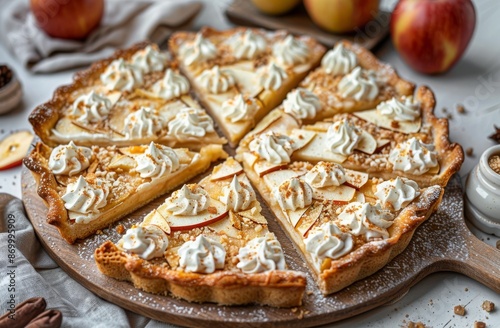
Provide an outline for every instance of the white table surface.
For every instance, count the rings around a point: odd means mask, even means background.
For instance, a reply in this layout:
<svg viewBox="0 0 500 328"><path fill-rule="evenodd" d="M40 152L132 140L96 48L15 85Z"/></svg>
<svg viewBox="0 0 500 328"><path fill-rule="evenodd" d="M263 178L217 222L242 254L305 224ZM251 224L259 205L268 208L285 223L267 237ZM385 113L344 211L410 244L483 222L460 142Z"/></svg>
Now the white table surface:
<svg viewBox="0 0 500 328"><path fill-rule="evenodd" d="M486 137L494 131L493 124L500 125L500 0L475 0L478 22L473 38L463 58L452 70L445 74L437 76L428 76L419 74L411 70L398 55L389 39L382 43L375 53L380 59L393 65L402 77L419 85L429 85L434 91L437 98L436 115L446 116L445 111L452 114L450 121L450 140L460 143L464 149L472 147L474 155L466 157L460 173L463 180L477 162L481 153L495 143ZM483 321L490 327L500 327L500 296L486 287L462 275L453 273L436 273L422 280L397 302L332 325L336 327L406 327L408 321L422 322L429 327L472 327L475 321ZM23 102L13 111L0 117L0 139L15 131L25 129L31 130L27 117L35 106L48 100L57 86L70 83L73 71L67 71L53 74L34 75L21 66L3 44L0 44L0 63L6 63L13 68L22 83L24 91ZM219 28L227 28L233 26L222 13L231 0L204 1L205 7L195 21L193 28L209 25ZM0 172L0 192L5 192L21 197L21 167ZM485 234L472 227L473 233L486 243L494 246L499 238ZM493 301L497 306L496 312L488 313L480 308L484 300ZM453 314L453 307L460 304L466 306L467 313L463 318ZM466 108L466 114L458 114L455 109L456 104L463 104ZM392 8L395 1L382 1L384 8Z"/></svg>

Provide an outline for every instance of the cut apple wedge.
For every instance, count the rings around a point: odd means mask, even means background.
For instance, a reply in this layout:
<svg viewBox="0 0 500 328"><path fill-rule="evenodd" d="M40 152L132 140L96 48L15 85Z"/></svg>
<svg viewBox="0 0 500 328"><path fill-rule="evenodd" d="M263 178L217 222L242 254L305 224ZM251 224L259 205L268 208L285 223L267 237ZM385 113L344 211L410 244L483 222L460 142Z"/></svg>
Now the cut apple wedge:
<svg viewBox="0 0 500 328"><path fill-rule="evenodd" d="M401 132L407 134L416 133L420 130L422 121L420 117L412 121L396 121L390 118L385 115L380 114L376 108L371 110L363 111L352 113L356 116L366 121L374 124L381 127L398 132Z"/></svg>
<svg viewBox="0 0 500 328"><path fill-rule="evenodd" d="M336 186L322 188L313 188L313 199L323 200L343 202L348 202L353 199L354 195L355 195L356 189L352 187L344 185Z"/></svg>
<svg viewBox="0 0 500 328"><path fill-rule="evenodd" d="M167 211L166 212L167 216L162 214L167 220L170 227L171 231L175 231L190 230L197 228L203 227L216 222L222 219L229 214L226 209L226 205L214 199L210 199L210 207L214 210L206 210L196 215L188 215L186 216L174 215Z"/></svg>
<svg viewBox="0 0 500 328"><path fill-rule="evenodd" d="M170 234L171 232L170 226L168 224L165 217L164 217L156 210L154 210L148 214L141 225L143 226L150 225L154 225L158 227L167 234Z"/></svg>
<svg viewBox="0 0 500 328"><path fill-rule="evenodd" d="M373 154L377 148L377 142L373 136L369 133L363 130L362 132L361 139L356 148L357 149L365 153L369 154Z"/></svg>
<svg viewBox="0 0 500 328"><path fill-rule="evenodd" d="M272 190L277 187L279 186L285 181L294 177L296 177L300 175L300 174L292 170L286 169L284 170L280 170L272 172L264 176L264 181L269 189Z"/></svg>
<svg viewBox="0 0 500 328"><path fill-rule="evenodd" d="M286 214L292 226L295 227L304 214L310 207L311 206L306 206L305 208L294 210L290 210L286 211Z"/></svg>
<svg viewBox="0 0 500 328"><path fill-rule="evenodd" d="M214 169L213 173L210 178L210 180L214 181L228 179L226 178L231 178L235 175L240 175L243 171L243 169L239 162L238 162L232 158L231 158L227 160L223 164L215 168Z"/></svg>
<svg viewBox="0 0 500 328"><path fill-rule="evenodd" d="M33 135L27 131L19 131L21 132L14 133L8 136L0 142L0 170L5 170L21 165L23 159L26 155L33 139Z"/></svg>
<svg viewBox="0 0 500 328"><path fill-rule="evenodd" d="M323 209L323 205L321 204L316 203L315 205L311 206L307 212L303 215L295 227L295 228L302 236L306 237L308 233L318 220L321 214Z"/></svg>
<svg viewBox="0 0 500 328"><path fill-rule="evenodd" d="M293 157L299 160L304 160L313 162L326 161L338 163L343 163L347 157L333 152L325 148L326 143L326 133L317 133L315 137L303 148L298 150L293 153Z"/></svg>
<svg viewBox="0 0 500 328"><path fill-rule="evenodd" d="M261 177L273 172L283 169L287 168L287 164L285 163L276 164L267 162L268 161L257 161L254 165L254 169L257 174Z"/></svg>
<svg viewBox="0 0 500 328"><path fill-rule="evenodd" d="M290 136L294 141L296 150L297 150L301 149L312 141L316 134L316 132L308 130L298 129L294 129L291 134Z"/></svg>
<svg viewBox="0 0 500 328"><path fill-rule="evenodd" d="M238 212L238 215L242 217L246 218L254 222L255 223L263 225L268 225L267 221L263 215L262 217L261 210L260 206L259 204L259 208L255 207L253 207L247 210Z"/></svg>
<svg viewBox="0 0 500 328"><path fill-rule="evenodd" d="M362 172L347 169L343 169L345 170L346 182L346 184L353 187L357 189L359 189L364 185L365 185L369 178L369 174Z"/></svg>

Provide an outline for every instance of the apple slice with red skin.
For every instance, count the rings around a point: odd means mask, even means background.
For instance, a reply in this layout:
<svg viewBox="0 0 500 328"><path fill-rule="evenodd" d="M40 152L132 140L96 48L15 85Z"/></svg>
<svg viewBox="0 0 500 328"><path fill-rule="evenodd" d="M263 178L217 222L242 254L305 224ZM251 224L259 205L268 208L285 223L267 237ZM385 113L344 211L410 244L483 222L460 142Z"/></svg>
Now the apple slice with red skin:
<svg viewBox="0 0 500 328"><path fill-rule="evenodd" d="M0 142L0 171L5 170L21 165L23 159L26 155L33 139L33 135L27 131L19 131L21 132L14 133L8 136Z"/></svg>
<svg viewBox="0 0 500 328"><path fill-rule="evenodd" d="M226 205L214 199L210 199L210 204L208 209L196 215L187 215L185 216L169 214L167 217L167 220L170 227L171 231L179 231L190 230L203 227L216 222L222 219L228 215L228 211L226 209Z"/></svg>
<svg viewBox="0 0 500 328"><path fill-rule="evenodd" d="M221 166L215 168L211 176L210 180L213 181L223 180L228 178L232 178L234 175L238 175L243 172L243 169L241 165L237 161L232 158L228 158Z"/></svg>

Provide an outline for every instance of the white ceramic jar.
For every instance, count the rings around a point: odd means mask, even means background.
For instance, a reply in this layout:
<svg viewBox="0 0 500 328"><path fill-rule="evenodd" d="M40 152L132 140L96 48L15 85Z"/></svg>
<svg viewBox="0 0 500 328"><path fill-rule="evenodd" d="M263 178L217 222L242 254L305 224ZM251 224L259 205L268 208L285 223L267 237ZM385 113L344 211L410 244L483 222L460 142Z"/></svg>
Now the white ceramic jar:
<svg viewBox="0 0 500 328"><path fill-rule="evenodd" d="M466 183L465 194L465 213L468 219L478 228L486 233L493 234L500 237L500 174L496 173L489 165L488 161L491 156L496 155L500 155L500 145L489 147L482 155L478 163L469 174Z"/></svg>

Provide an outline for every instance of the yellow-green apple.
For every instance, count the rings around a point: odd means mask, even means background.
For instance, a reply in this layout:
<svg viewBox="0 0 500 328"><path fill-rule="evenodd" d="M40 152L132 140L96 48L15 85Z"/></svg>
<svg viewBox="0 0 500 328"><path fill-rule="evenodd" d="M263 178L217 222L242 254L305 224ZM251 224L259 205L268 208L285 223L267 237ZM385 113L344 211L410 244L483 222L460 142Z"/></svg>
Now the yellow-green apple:
<svg viewBox="0 0 500 328"><path fill-rule="evenodd" d="M356 28L362 27L377 15L379 7L379 0L304 0L305 7L310 17L316 25L328 31L336 33L341 33L353 31Z"/></svg>
<svg viewBox="0 0 500 328"><path fill-rule="evenodd" d="M476 13L471 0L401 0L396 6L392 14L390 26L392 40L401 57L414 69L423 73L432 74L444 72L448 70L461 58L473 34L476 21Z"/></svg>
<svg viewBox="0 0 500 328"><path fill-rule="evenodd" d="M30 132L26 131L19 131L21 132L14 133L10 135L1 141L0 142L0 171L15 167L21 164L23 159L26 155L30 146L33 136Z"/></svg>
<svg viewBox="0 0 500 328"><path fill-rule="evenodd" d="M252 0L253 4L262 12L269 15L278 15L283 14L289 11L298 5L301 0Z"/></svg>
<svg viewBox="0 0 500 328"><path fill-rule="evenodd" d="M38 26L50 36L58 38L69 39L82 39L88 36L100 23L104 10L104 0L30 0L31 10L37 22Z"/></svg>

